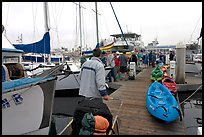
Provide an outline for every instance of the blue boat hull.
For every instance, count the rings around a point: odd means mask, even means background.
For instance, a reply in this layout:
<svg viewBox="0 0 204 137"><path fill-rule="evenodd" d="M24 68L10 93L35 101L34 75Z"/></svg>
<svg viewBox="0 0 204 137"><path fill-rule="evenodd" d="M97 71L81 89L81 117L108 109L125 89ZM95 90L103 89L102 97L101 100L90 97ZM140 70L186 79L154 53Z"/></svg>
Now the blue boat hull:
<svg viewBox="0 0 204 137"><path fill-rule="evenodd" d="M171 93L167 88L160 83L159 82L155 82L151 84L146 94L146 107L149 113L157 118L162 120L166 122L170 122L174 121L178 119L180 115L180 108L178 103L174 96Z"/></svg>

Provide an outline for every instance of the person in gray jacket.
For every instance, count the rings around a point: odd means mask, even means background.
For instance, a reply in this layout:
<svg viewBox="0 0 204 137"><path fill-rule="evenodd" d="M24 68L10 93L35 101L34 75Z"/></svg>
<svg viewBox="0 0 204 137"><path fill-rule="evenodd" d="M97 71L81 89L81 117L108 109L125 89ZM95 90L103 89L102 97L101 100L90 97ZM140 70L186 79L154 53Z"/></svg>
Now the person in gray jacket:
<svg viewBox="0 0 204 137"><path fill-rule="evenodd" d="M100 57L102 53L100 49L97 48L93 50L93 57L89 60L84 63L81 68L81 71L79 76L80 80L80 84L79 95L83 96L87 98L103 98L104 100L108 100L113 98L109 96L106 89L105 76L105 69L103 64L101 60L100 61Z"/></svg>

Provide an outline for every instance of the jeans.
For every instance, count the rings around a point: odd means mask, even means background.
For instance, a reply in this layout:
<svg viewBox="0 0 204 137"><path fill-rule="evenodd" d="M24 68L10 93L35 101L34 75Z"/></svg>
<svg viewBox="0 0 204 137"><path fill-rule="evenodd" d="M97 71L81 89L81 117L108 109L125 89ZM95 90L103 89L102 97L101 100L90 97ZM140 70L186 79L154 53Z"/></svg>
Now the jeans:
<svg viewBox="0 0 204 137"><path fill-rule="evenodd" d="M111 67L111 70L108 75L109 82L112 82L112 78L110 77L113 77L114 81L116 81L115 70L114 66L112 69Z"/></svg>

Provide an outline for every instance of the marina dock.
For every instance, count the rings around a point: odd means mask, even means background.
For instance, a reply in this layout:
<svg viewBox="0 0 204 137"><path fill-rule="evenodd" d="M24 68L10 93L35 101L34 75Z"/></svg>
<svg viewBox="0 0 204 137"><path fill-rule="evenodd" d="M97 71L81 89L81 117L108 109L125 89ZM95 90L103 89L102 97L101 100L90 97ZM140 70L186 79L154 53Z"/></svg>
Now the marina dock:
<svg viewBox="0 0 204 137"><path fill-rule="evenodd" d="M116 91L111 94L112 98L117 98L121 99L123 104L122 105L120 109L119 106L119 101L113 100L108 101L106 102L113 115L113 116L118 115L120 122L119 129L120 135L185 135L185 128L183 120L179 118L179 119L170 123L164 123L164 122L157 119L150 115L146 108L146 93L148 89L150 84L152 83L150 79L150 74L153 69L154 68L148 67L150 68L144 69L136 76L135 80L122 81L111 83L109 83L110 87L115 85L113 84L121 85Z"/></svg>

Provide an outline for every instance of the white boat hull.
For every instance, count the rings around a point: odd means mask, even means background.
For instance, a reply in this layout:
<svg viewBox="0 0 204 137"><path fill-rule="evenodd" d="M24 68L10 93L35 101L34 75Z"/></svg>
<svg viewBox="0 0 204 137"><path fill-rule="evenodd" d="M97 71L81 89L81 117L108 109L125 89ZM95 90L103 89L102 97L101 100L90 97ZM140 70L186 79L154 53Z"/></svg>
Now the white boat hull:
<svg viewBox="0 0 204 137"><path fill-rule="evenodd" d="M80 81L79 76L80 71L74 71L76 72L72 72L75 74L71 74L67 77L64 76L66 75L59 75L57 81L56 86L56 90L57 92L60 91L75 89L79 89L80 85ZM106 77L110 71L110 68L106 68L105 73ZM65 77L64 79L62 78Z"/></svg>
<svg viewBox="0 0 204 137"><path fill-rule="evenodd" d="M28 86L25 88L18 89L4 93L2 95L2 134L5 135L12 135L33 134L37 134L48 135L51 122L52 109L54 97L55 86L56 80L50 80L52 81L48 81L32 86ZM9 104L5 105L5 99L7 100Z"/></svg>
<svg viewBox="0 0 204 137"><path fill-rule="evenodd" d="M69 76L63 79L63 77L65 77L65 75L59 75L58 78L56 85L56 91L61 90L77 89L79 89L80 83L79 76L79 72L75 74L70 74Z"/></svg>

